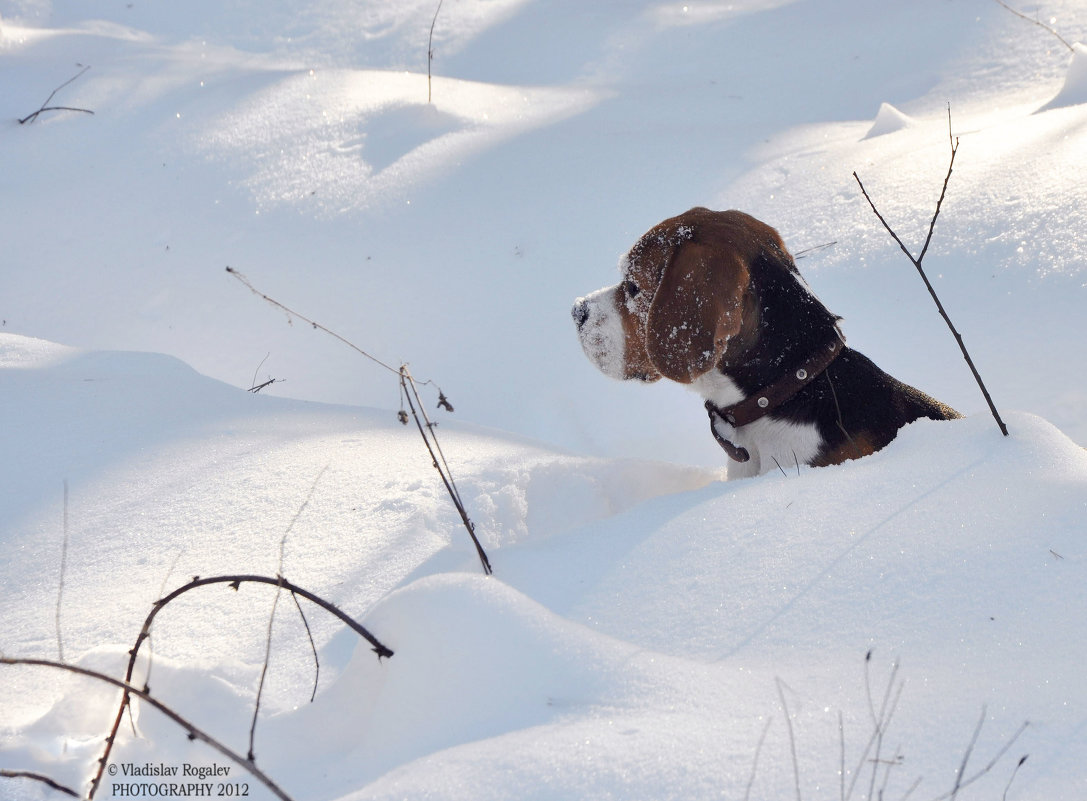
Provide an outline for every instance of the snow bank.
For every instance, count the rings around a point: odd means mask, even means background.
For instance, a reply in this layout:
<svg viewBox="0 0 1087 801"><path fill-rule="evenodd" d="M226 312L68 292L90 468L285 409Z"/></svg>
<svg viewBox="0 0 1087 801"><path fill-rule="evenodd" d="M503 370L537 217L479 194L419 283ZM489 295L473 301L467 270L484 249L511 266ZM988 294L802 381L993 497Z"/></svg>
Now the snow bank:
<svg viewBox="0 0 1087 801"><path fill-rule="evenodd" d="M275 571L282 541L288 578L338 603L395 652L381 662L358 637L312 606L307 613L322 664L316 701L307 704L315 673L303 630L289 603L278 606L272 662L255 747L259 762L295 799L571 797L740 797L754 773L754 798L791 793L792 763L777 681L796 732L801 782L808 798L838 785L838 713L842 713L851 766L870 730L865 683L881 692L892 675L906 682L891 726L904 761L888 787L902 792L918 777L929 795L949 791L978 714L988 707L978 758L991 759L1026 720L1032 724L982 785L1000 792L1021 752L1032 754L1015 783L1030 797L1075 798L1084 745L1074 710L1087 701L1079 675L1087 650L1083 621L1066 613L1087 603L1083 525L1087 454L1042 419L1013 412L1005 439L989 417L912 424L883 452L847 465L727 483L711 472L648 461L585 459L446 421L440 429L444 448L496 572L484 578L460 524L411 432L383 414L255 396L202 378L171 359L145 354L93 354L8 335L2 338L4 392L24 456L1 459L5 487L32 476L37 498L5 501L9 524L0 543L4 576L5 655L53 653L59 511L46 470L70 451L82 455L84 474L73 480L62 622L65 649L78 663L117 673L152 599L190 574ZM155 625L150 680L154 693L234 749L245 752L273 590L246 584L238 591L195 590L163 611ZM115 694L81 681L7 667L0 766L40 771L77 786L90 773ZM214 755L179 736L173 724L136 704L138 736L123 728L116 763L210 764ZM97 437L126 420L160 439L143 454L121 436ZM81 425L63 428L75 405L53 409L40 401L64 396L78 386ZM39 788L10 784L18 799L39 797ZM753 756L768 723L760 763Z"/></svg>

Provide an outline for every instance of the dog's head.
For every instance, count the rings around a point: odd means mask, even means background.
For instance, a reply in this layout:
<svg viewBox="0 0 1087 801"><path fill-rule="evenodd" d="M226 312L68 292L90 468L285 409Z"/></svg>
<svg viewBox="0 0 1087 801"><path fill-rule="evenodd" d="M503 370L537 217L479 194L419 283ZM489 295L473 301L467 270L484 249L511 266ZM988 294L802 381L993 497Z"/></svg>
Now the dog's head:
<svg viewBox="0 0 1087 801"><path fill-rule="evenodd" d="M621 282L578 299L572 310L583 350L602 372L615 378L651 382L663 377L688 385L717 366L750 350L759 337L764 314L757 285L764 275L776 284L800 284L799 275L776 230L739 211L716 212L699 207L652 227L620 261Z"/></svg>

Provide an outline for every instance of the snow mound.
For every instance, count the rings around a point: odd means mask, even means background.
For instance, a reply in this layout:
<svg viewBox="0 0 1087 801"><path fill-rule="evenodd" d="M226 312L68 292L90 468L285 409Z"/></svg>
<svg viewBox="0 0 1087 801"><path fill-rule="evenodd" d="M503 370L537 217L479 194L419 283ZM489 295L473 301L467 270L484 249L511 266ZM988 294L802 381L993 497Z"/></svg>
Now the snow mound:
<svg viewBox="0 0 1087 801"><path fill-rule="evenodd" d="M1087 103L1087 45L1077 42L1072 45L1073 50L1071 60L1062 87L1056 96L1042 107L1039 111L1065 107Z"/></svg>
<svg viewBox="0 0 1087 801"><path fill-rule="evenodd" d="M871 127L865 135L863 139L870 139L899 131L915 124L913 119L899 110L889 103L882 102Z"/></svg>
<svg viewBox="0 0 1087 801"><path fill-rule="evenodd" d="M413 436L388 414L254 396L201 377L177 361L148 354L85 353L11 336L2 341L4 398L25 457L0 460L0 484L30 483L39 493L7 497L8 523L0 537L0 580L18 590L3 600L4 653L55 653L57 501L48 497L48 466L75 450L83 465L73 480L62 624L68 657L115 674L153 600L191 574L274 573L283 547L285 575L359 620L395 654L385 661L330 615L306 613L321 665L318 681L303 625L289 604L280 604L254 749L259 762L294 798L324 800L419 796L452 799L742 796L766 722L782 715L776 679L786 684L791 723L802 734L798 765L805 796L839 781L839 711L853 745L867 735L863 655L875 648L880 682L899 657L908 683L894 729L914 773L901 772L899 795L922 773L929 797L950 788L980 707L992 708L979 748L993 755L1029 718L1030 790L1057 799L1081 757L1085 622L1066 613L1087 604L1087 546L1081 528L1087 485L1087 453L1041 418L1010 411L1006 439L987 415L909 425L886 450L841 466L722 483L711 471L637 460L578 458L495 432L445 423L442 445L496 572L484 578L458 518ZM188 593L156 617L150 684L156 696L233 749L245 754L274 589L247 585ZM10 729L0 731L0 767L43 772L78 787L89 776L116 693L21 669L0 686ZM136 705L137 736L123 729L113 760L119 764L209 764L213 756L156 713ZM785 725L767 731L755 797L786 797L794 782ZM999 795L1007 778L993 774L986 787ZM70 405L41 403L76 393Z"/></svg>

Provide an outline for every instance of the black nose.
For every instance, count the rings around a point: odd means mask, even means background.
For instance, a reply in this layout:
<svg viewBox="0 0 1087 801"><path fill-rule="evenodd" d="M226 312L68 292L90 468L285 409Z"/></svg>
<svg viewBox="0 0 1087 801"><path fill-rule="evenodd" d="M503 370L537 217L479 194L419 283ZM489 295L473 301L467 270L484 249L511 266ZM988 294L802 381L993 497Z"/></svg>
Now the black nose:
<svg viewBox="0 0 1087 801"><path fill-rule="evenodd" d="M585 324L590 314L588 304L586 300L579 300L572 308L571 313L577 327L580 328Z"/></svg>

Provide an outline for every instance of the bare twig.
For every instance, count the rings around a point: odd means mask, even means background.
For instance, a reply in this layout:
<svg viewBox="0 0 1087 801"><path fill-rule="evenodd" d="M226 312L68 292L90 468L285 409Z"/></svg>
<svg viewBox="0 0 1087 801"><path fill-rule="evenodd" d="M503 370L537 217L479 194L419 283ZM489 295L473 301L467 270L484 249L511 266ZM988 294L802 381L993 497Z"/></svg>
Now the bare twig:
<svg viewBox="0 0 1087 801"><path fill-rule="evenodd" d="M804 258L813 253L828 249L837 244L837 239L823 244L800 250L793 254L792 253L794 260Z"/></svg>
<svg viewBox="0 0 1087 801"><path fill-rule="evenodd" d="M315 675L313 687L311 694L310 703L314 701L319 683L320 665L318 653L311 629L308 622L307 618L295 593L290 594L295 603L298 612L306 631L315 663Z"/></svg>
<svg viewBox="0 0 1087 801"><path fill-rule="evenodd" d="M282 589L282 583L277 588L268 622L265 655L258 684L249 734L249 748L247 756L250 761L255 760L254 744L256 728L260 709L262 694L270 661L272 640L275 616Z"/></svg>
<svg viewBox="0 0 1087 801"><path fill-rule="evenodd" d="M1010 6L1002 0L994 0L1000 5L1013 14L1046 30L1054 36L1071 52L1075 52L1074 47L1054 29L1037 19L1031 18Z"/></svg>
<svg viewBox="0 0 1087 801"><path fill-rule="evenodd" d="M877 747L875 763L878 767L878 756L884 734L888 729L904 685L900 682L895 686L899 667L897 660L893 663L878 713L874 703L871 688L870 667L872 652L868 651L865 658L865 687L870 719L872 724L872 732L863 749L853 772L853 777L844 797L847 801L851 798L863 768L874 745ZM872 786L870 785L869 798L871 798Z"/></svg>
<svg viewBox="0 0 1087 801"><path fill-rule="evenodd" d="M83 113L94 114L92 110L62 106L50 106L48 105L55 95L62 89L73 82L90 69L89 65L84 67L80 72L54 89L39 109L26 117L18 120L19 124L25 124L28 122L32 122L41 114L47 111L70 111Z"/></svg>
<svg viewBox="0 0 1087 801"><path fill-rule="evenodd" d="M327 463L318 474L311 486L305 498L286 528L280 543L279 563L277 575L280 581L277 587L269 618L266 642L266 650L258 685L249 735L249 744L248 759L255 760L254 748L255 734L265 681L270 662L275 615L283 588L282 583L285 570L285 547L287 539L296 522L308 506L315 492L317 485L329 466ZM297 597L293 595L297 604ZM312 646L312 636L310 640Z"/></svg>
<svg viewBox="0 0 1087 801"><path fill-rule="evenodd" d="M1008 430L1000 416L983 381L968 352L961 335L956 329L935 291L922 266L922 262L931 242L935 226L947 189L958 147L959 141L951 132L951 114L949 105L948 110L948 126L951 143L951 155L949 165L924 244L919 256L914 257L906 246L880 213L864 187L857 173L852 173L865 198L879 220L903 252L915 267L934 301L940 314L952 333L1003 435L1008 437Z"/></svg>
<svg viewBox="0 0 1087 801"><path fill-rule="evenodd" d="M415 383L406 366L402 365L400 369L402 391L432 459L433 466L437 469L448 492L465 526L474 545L486 575L490 575L493 571L487 556L475 533L475 527L468 515L447 463L434 434L435 424L430 421L421 403ZM419 403L418 413L412 395Z"/></svg>
<svg viewBox="0 0 1087 801"><path fill-rule="evenodd" d="M68 483L66 478L63 483L63 515L62 528L63 534L60 569L55 615L55 625L59 660L64 661L63 643L61 625L62 607L66 570L67 555L69 540L69 494Z"/></svg>
<svg viewBox="0 0 1087 801"><path fill-rule="evenodd" d="M257 375L261 367L270 356L270 352L268 352L255 369L250 385L251 389L248 391L254 391L254 388L256 388L257 380Z"/></svg>
<svg viewBox="0 0 1087 801"><path fill-rule="evenodd" d="M220 576L205 578L194 577L191 581L155 602L151 611L145 620L135 645L129 652L130 657L124 682L126 686L131 684L140 647L149 637L152 624L158 612L179 596L198 587L225 583L236 590L245 582L260 583L284 588L314 603L335 616L370 643L379 658L392 656L394 652L380 642L360 624L333 604L279 576L274 578L265 576L244 574ZM104 771L113 747L124 711L129 703L129 691L123 693L114 723L107 737L103 755L99 761L99 766L95 776L92 780L88 798L92 800L101 782Z"/></svg>
<svg viewBox="0 0 1087 801"><path fill-rule="evenodd" d="M313 328L321 331L331 336L368 359L394 374L399 374L398 369L393 367L363 350L335 332L316 322L296 312L256 289L243 274L227 265L226 271L234 277L256 295L270 304L278 308L291 317L296 317L309 324Z"/></svg>
<svg viewBox="0 0 1087 801"><path fill-rule="evenodd" d="M0 770L0 777L9 778L25 778L37 781L45 784L53 789L79 799L79 794L75 791L68 787L60 784L52 779L43 775L26 771Z"/></svg>
<svg viewBox="0 0 1087 801"><path fill-rule="evenodd" d="M982 714L963 760L959 773L956 778L956 785L953 791L937 797L932 801L943 801L947 799L954 799L956 793L969 786L990 772L1007 753L1022 734L1030 726L1029 721L1024 722L986 765L969 777L963 778L961 774L965 769L966 765L980 732L985 719L986 711L983 706ZM1019 765L1027 758L1023 757Z"/></svg>
<svg viewBox="0 0 1087 801"><path fill-rule="evenodd" d="M146 692L127 683L102 673L77 666L43 659L17 659L0 657L0 664L51 667L86 676L122 689L126 696L136 696L153 707L187 731L192 739L200 740L244 768L260 781L277 797L283 801L292 801L251 759L246 759L200 729L166 705L151 696Z"/></svg>
<svg viewBox="0 0 1087 801"><path fill-rule="evenodd" d="M435 434L436 425L428 418L418 393L417 385L429 385L432 381L418 381L410 375L405 364L398 369L368 353L339 334L300 314L256 289L242 274L228 266L226 270L259 297L291 316L296 317L310 324L314 329L321 330L381 367L398 375L400 383L401 403L406 397L424 443L463 522L478 552L486 574L490 575L492 571L489 561L474 531L474 525L469 518ZM440 388L438 406L452 413L453 407ZM397 417L405 426L408 422L408 415L402 408ZM410 400L413 394L418 404L418 411L415 403Z"/></svg>
<svg viewBox="0 0 1087 801"><path fill-rule="evenodd" d="M443 0L439 0L438 4L433 17L428 39L428 71L427 75L428 81L428 103L430 105L432 96L431 89L431 67L434 55L433 44L433 38L434 30L438 16L440 12Z"/></svg>

